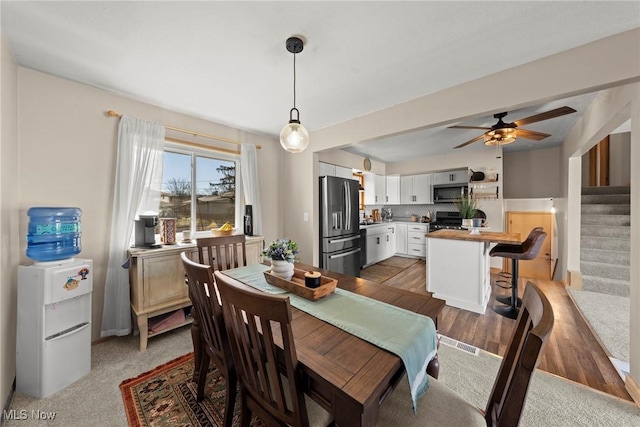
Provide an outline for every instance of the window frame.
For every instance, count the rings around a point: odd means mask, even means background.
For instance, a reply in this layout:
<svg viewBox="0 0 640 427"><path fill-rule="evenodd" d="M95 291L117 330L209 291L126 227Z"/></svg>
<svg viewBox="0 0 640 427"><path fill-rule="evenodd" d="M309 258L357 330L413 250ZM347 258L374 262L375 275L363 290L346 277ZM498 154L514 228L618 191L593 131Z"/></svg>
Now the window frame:
<svg viewBox="0 0 640 427"><path fill-rule="evenodd" d="M234 162L235 166L235 215L234 223L236 228L240 228L242 224L242 214L244 202L242 188L241 169L240 154L231 154L215 150L215 148L209 149L172 142L166 141L163 153L172 153L186 155L190 155L191 159L191 198L190 215L191 217L190 230L192 238L203 237L210 237L211 233L207 231L195 231L195 226L197 205L196 166L196 158L201 157L218 160ZM163 183L165 177L163 172Z"/></svg>

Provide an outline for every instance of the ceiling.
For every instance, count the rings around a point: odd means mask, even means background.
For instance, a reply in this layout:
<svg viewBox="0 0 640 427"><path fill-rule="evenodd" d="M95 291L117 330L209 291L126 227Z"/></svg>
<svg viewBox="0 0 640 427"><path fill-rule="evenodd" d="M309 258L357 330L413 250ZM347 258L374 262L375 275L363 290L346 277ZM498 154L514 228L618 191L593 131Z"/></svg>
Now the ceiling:
<svg viewBox="0 0 640 427"><path fill-rule="evenodd" d="M26 2L1 1L1 29L18 65L94 86L158 106L246 130L276 136L288 119L293 100L293 55L285 50L285 40L292 35L301 35L306 41L304 51L297 55L297 105L302 123L312 132L357 117L640 26L640 2L583 1L507 2L470 1L354 2L229 2L215 1L187 2ZM395 137L392 152L388 138L356 144L346 150L386 161L395 161L440 153L478 135L482 131L438 128ZM506 119L511 121L566 104L579 112L524 127L554 135L534 145L520 139L507 148L532 149L560 143L594 95L589 95L510 112ZM465 121L463 125L490 126L497 122L491 115ZM480 141L461 150L483 149Z"/></svg>

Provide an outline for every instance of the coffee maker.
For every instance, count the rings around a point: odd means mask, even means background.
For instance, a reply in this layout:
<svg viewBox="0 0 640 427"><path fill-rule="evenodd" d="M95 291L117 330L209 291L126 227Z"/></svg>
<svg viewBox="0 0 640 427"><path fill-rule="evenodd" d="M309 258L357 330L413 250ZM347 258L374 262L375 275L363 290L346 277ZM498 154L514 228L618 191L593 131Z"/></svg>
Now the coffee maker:
<svg viewBox="0 0 640 427"><path fill-rule="evenodd" d="M155 239L155 228L158 223L158 215L139 215L139 219L135 220L134 235L134 247L141 248L160 248L161 244L156 244Z"/></svg>
<svg viewBox="0 0 640 427"><path fill-rule="evenodd" d="M247 236L253 236L253 231L252 210L252 205L247 205L245 206L244 227L244 234Z"/></svg>

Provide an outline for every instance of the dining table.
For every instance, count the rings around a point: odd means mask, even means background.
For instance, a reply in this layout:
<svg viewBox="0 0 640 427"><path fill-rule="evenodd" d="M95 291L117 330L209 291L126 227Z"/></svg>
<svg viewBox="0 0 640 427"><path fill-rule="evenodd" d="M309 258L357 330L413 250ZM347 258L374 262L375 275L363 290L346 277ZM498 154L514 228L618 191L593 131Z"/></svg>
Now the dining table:
<svg viewBox="0 0 640 427"><path fill-rule="evenodd" d="M292 327L298 360L301 370L303 391L332 414L336 425L342 427L375 426L380 406L405 374L405 366L399 356L292 306ZM319 271L323 276L336 279L338 288L419 314L430 317L437 327L437 320L446 302L427 294L420 294L356 277L325 270L311 265L296 263L295 268L307 271ZM436 355L429 364L426 372L437 379L439 365Z"/></svg>

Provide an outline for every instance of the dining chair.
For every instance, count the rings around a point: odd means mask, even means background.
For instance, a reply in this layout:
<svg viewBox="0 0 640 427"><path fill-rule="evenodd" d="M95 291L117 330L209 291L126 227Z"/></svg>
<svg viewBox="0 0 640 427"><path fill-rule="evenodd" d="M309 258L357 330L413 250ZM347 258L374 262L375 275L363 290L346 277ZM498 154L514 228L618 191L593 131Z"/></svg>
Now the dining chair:
<svg viewBox="0 0 640 427"><path fill-rule="evenodd" d="M221 305L215 289L212 266L192 262L183 251L181 257L188 280L189 292L193 305L193 309L197 314L199 325L200 361L197 385L197 401L203 401L207 374L211 358L226 380L224 419L224 427L231 427L232 423L237 392L237 376L231 352L230 344L227 334Z"/></svg>
<svg viewBox="0 0 640 427"><path fill-rule="evenodd" d="M332 415L311 399L305 397L301 385L301 378L291 324L292 315L289 297L268 294L254 290L236 280L216 271L215 278L222 300L225 322L231 342L232 352L240 384L241 426L248 427L253 413L265 424L276 426L288 425L296 427L313 425L326 426L332 423Z"/></svg>
<svg viewBox="0 0 640 427"><path fill-rule="evenodd" d="M548 300L536 284L528 282L522 300L522 304L516 326L498 372L485 411L477 408L454 391L434 378L430 378L429 389L418 401L416 415L413 411L408 384L405 378L401 379L400 384L381 406L377 425L382 427L443 426L473 426L512 427L518 425L526 399L532 373L538 364L540 356L546 345L554 324L554 313ZM446 366L446 360L441 360L441 365Z"/></svg>
<svg viewBox="0 0 640 427"><path fill-rule="evenodd" d="M196 243L199 263L205 265L210 265L215 270L223 270L231 268L236 268L240 266L246 266L246 238L244 234L239 235L197 238ZM194 366L193 381L197 383L200 390L207 378L200 378L202 359L200 324L198 313L194 311L191 329L192 340L194 351ZM198 395L198 400L201 400L204 396ZM207 372L206 368L203 372Z"/></svg>

